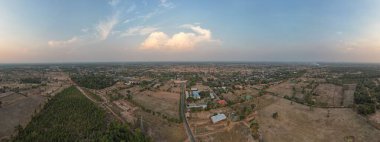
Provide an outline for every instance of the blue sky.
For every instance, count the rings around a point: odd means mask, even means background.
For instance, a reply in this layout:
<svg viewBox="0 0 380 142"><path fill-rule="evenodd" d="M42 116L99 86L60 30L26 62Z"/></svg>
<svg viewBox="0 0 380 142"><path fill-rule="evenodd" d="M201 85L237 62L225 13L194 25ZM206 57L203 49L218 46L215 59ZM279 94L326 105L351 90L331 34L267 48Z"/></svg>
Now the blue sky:
<svg viewBox="0 0 380 142"><path fill-rule="evenodd" d="M373 0L231 0L195 0L191 1L179 0L68 0L38 0L34 1L26 0L9 1L0 0L0 63L39 62L71 62L104 61L320 61L343 62L380 62L380 2Z"/></svg>

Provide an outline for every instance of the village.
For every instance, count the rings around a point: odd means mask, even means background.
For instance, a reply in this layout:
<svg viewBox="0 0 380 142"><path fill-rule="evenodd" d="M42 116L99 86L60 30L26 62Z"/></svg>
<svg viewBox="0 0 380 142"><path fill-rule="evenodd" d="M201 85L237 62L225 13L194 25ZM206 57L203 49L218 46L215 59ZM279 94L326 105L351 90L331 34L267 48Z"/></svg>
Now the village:
<svg viewBox="0 0 380 142"><path fill-rule="evenodd" d="M368 89L375 104L374 112L362 112L361 107L368 107L357 103L354 96L360 84L353 79L347 80L344 75L358 73L356 68L352 68L352 71L341 71L339 67L328 65L316 65L304 64L300 65L278 64L229 64L215 63L211 64L199 63L163 63L159 65L155 64L73 65L66 65L22 73L13 69L1 69L1 86L3 93L0 94L2 119L13 122L0 124L9 128L0 130L1 137L5 138L13 133L15 126L26 125L35 111L56 91L74 84L78 85L90 99L106 110L118 120L140 130L155 141L290 141L379 141L380 112L376 109L379 105L377 98L379 94L375 88L379 86L380 78L371 78L375 72L361 72L361 77L368 75L369 80L374 84L373 89ZM42 78L41 82L31 83L23 83L18 80L10 80L16 73L19 78ZM25 111L26 104L20 105L24 100L23 91L27 99L38 98L36 102L28 106L28 113L22 113L17 111ZM316 129L321 136L314 136ZM4 115L10 113L11 110L13 115Z"/></svg>

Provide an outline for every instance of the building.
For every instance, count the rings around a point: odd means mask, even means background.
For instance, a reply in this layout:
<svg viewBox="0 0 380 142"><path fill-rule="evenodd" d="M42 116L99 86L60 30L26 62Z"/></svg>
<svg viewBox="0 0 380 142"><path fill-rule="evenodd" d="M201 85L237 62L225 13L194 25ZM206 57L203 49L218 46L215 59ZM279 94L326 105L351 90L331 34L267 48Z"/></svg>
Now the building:
<svg viewBox="0 0 380 142"><path fill-rule="evenodd" d="M218 100L217 103L222 106L228 105L226 104L228 103L224 100Z"/></svg>
<svg viewBox="0 0 380 142"><path fill-rule="evenodd" d="M186 91L185 92L186 99L190 98L189 97L189 93L190 92Z"/></svg>
<svg viewBox="0 0 380 142"><path fill-rule="evenodd" d="M215 95L217 94L210 92L210 97L211 99L215 99Z"/></svg>
<svg viewBox="0 0 380 142"><path fill-rule="evenodd" d="M196 88L191 88L191 91L198 91L198 89Z"/></svg>
<svg viewBox="0 0 380 142"><path fill-rule="evenodd" d="M195 99L201 99L200 95L198 91L192 91L192 97Z"/></svg>
<svg viewBox="0 0 380 142"><path fill-rule="evenodd" d="M217 123L221 121L226 120L226 118L227 118L224 114L220 113L216 115L211 117L211 122L212 120L213 124Z"/></svg>
<svg viewBox="0 0 380 142"><path fill-rule="evenodd" d="M199 108L206 109L207 108L207 104L201 104L199 105L195 104L191 103L193 104L188 104L187 107L188 109L195 108Z"/></svg>

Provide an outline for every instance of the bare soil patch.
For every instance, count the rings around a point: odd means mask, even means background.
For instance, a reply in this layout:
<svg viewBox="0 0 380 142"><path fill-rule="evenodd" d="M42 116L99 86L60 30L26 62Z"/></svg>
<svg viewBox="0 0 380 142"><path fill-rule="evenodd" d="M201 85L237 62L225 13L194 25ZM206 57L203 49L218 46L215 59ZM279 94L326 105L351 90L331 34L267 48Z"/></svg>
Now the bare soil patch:
<svg viewBox="0 0 380 142"><path fill-rule="evenodd" d="M179 118L179 102L180 94L167 92L159 92L145 91L138 94L133 95L133 99L134 101L148 109L152 110L156 112L160 112L165 114L173 118Z"/></svg>
<svg viewBox="0 0 380 142"><path fill-rule="evenodd" d="M317 97L316 95L317 103L329 106L340 106L344 103L342 102L343 98L343 87L332 84L321 84L316 87L316 92L318 95Z"/></svg>

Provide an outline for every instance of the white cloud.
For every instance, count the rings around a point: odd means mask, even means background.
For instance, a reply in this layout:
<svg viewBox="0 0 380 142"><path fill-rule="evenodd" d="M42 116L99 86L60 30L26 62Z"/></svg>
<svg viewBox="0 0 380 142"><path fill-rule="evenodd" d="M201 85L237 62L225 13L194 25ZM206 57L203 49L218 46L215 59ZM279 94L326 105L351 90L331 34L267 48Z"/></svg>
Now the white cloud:
<svg viewBox="0 0 380 142"><path fill-rule="evenodd" d="M146 35L158 30L158 28L154 27L148 27L136 26L138 27L133 27L128 29L128 30L121 34L121 36L127 36L142 35Z"/></svg>
<svg viewBox="0 0 380 142"><path fill-rule="evenodd" d="M119 0L109 0L108 4L114 7L121 1Z"/></svg>
<svg viewBox="0 0 380 142"><path fill-rule="evenodd" d="M126 12L129 13L133 12L134 10L135 12L136 6L134 3L133 5L132 5L128 8Z"/></svg>
<svg viewBox="0 0 380 142"><path fill-rule="evenodd" d="M101 40L103 40L107 39L109 35L114 27L118 22L117 16L116 15L112 16L113 17L107 19L106 21L102 21L96 26L96 30L98 34L97 34Z"/></svg>
<svg viewBox="0 0 380 142"><path fill-rule="evenodd" d="M126 24L133 21L133 19L126 19L126 21L125 19L123 23Z"/></svg>
<svg viewBox="0 0 380 142"><path fill-rule="evenodd" d="M48 41L48 45L52 47L63 46L72 45L70 44L76 43L80 41L81 41L81 39L75 36L67 40L52 40Z"/></svg>
<svg viewBox="0 0 380 142"><path fill-rule="evenodd" d="M167 8L174 8L175 7L174 3L170 2L167 0L160 0L160 5L159 6Z"/></svg>
<svg viewBox="0 0 380 142"><path fill-rule="evenodd" d="M82 28L81 31L85 33L86 33L90 30L87 28Z"/></svg>
<svg viewBox="0 0 380 142"><path fill-rule="evenodd" d="M175 34L171 37L169 37L166 33L162 32L154 32L149 35L142 44L141 43L140 49L152 49L173 50L190 50L196 47L202 43L219 43L219 41L217 40L212 39L211 32L210 30L201 28L200 26L196 26L188 24L180 27L190 29L194 32L180 32Z"/></svg>
<svg viewBox="0 0 380 142"><path fill-rule="evenodd" d="M156 15L161 12L161 11L157 9L153 11L144 15L137 17L143 19L145 21Z"/></svg>
<svg viewBox="0 0 380 142"><path fill-rule="evenodd" d="M161 32L154 32L152 33L148 36L148 38L141 44L141 46L142 44L141 49L160 49L165 47L167 42L169 38L165 33Z"/></svg>

